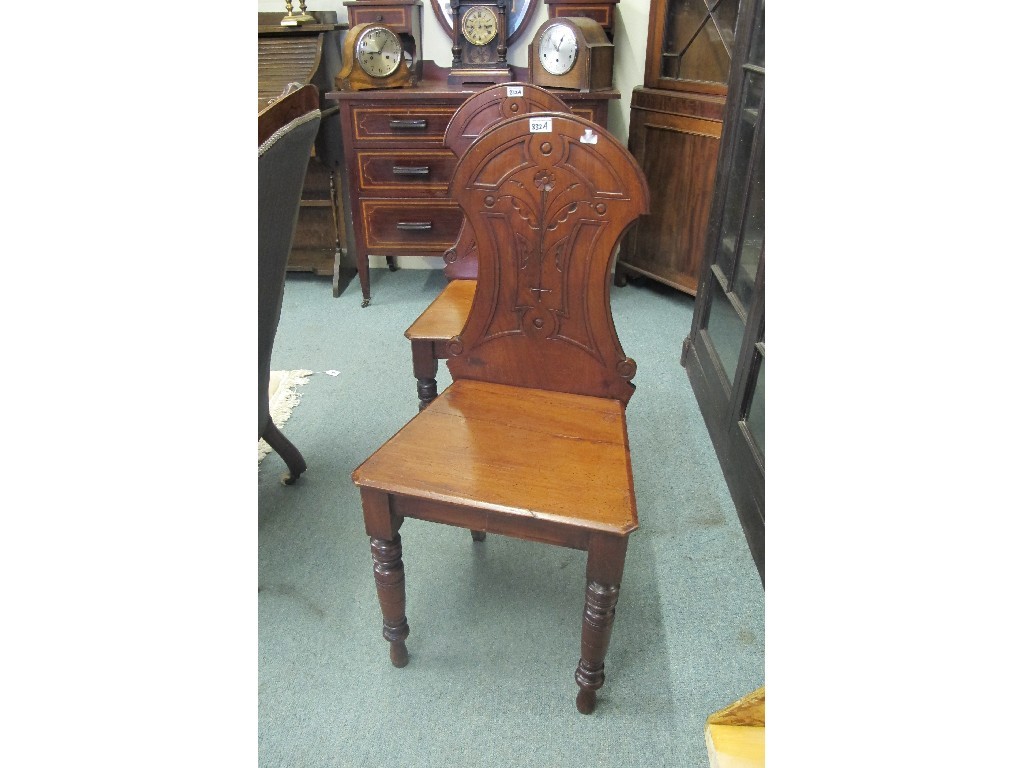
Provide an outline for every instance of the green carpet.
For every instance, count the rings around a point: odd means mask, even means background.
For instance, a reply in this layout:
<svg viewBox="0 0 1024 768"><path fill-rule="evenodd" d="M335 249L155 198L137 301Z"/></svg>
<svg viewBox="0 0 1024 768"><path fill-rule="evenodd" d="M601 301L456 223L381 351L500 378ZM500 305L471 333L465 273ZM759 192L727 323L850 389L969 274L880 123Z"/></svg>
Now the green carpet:
<svg viewBox="0 0 1024 768"><path fill-rule="evenodd" d="M329 279L289 273L271 368L314 370L284 431L303 454L309 469L293 487L279 484L286 467L273 452L259 466L259 754L261 766L525 766L708 766L702 727L708 715L764 684L764 593L679 356L692 316L693 299L651 282L612 289L613 312L623 349L637 361L636 392L626 411L641 529L632 535L606 668L607 678L593 716L579 715L574 707L586 553L492 535L478 545L461 529L409 519L402 528L407 595L409 666L396 670L389 662L358 495L349 473L418 411L406 328L445 284L439 270L371 270L372 304L362 310L357 279L350 280L340 298L332 298ZM451 381L442 361L438 377L439 391Z"/></svg>

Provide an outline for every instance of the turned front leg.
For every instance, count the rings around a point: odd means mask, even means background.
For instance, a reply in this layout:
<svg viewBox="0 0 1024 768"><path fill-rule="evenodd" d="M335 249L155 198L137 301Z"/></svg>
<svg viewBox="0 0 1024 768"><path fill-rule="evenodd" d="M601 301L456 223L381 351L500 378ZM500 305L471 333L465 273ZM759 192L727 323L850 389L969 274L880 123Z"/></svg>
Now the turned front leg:
<svg viewBox="0 0 1024 768"><path fill-rule="evenodd" d="M405 614L405 591L404 566L401 558L402 552L400 535L396 533L393 540L371 538L371 549L377 593L383 616L383 636L390 644L390 658L393 665L400 668L408 664L408 653L405 642L410 632Z"/></svg>
<svg viewBox="0 0 1024 768"><path fill-rule="evenodd" d="M589 714L593 712L596 704L596 691L603 686L605 679L604 662L611 636L628 539L617 536L594 535L588 547L587 582L582 626L581 655L574 678L580 688L576 700L576 707L580 713Z"/></svg>
<svg viewBox="0 0 1024 768"><path fill-rule="evenodd" d="M597 689L603 686L605 678L604 669L604 660L608 649L619 591L619 585L607 585L592 581L587 584L581 645L581 655L575 676L576 681L580 688L576 701L577 709L584 714L590 714L595 708Z"/></svg>

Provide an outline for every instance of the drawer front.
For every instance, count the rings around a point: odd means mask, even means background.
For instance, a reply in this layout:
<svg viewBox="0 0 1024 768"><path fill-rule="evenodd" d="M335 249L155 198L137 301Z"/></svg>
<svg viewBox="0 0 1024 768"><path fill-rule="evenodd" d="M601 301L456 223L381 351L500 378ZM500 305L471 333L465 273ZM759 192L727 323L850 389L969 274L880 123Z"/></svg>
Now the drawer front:
<svg viewBox="0 0 1024 768"><path fill-rule="evenodd" d="M582 106L570 106L570 111L571 113L593 122L598 122L596 119L596 111L594 108Z"/></svg>
<svg viewBox="0 0 1024 768"><path fill-rule="evenodd" d="M362 23L382 23L387 25L396 33L412 33L410 20L407 14L407 6L394 8L380 7L359 8L349 5L348 10L350 28Z"/></svg>
<svg viewBox="0 0 1024 768"><path fill-rule="evenodd" d="M610 28L612 21L610 5L603 5L587 6L573 5L571 6L553 6L554 13L554 17L586 17L596 21L604 27L606 31Z"/></svg>
<svg viewBox="0 0 1024 768"><path fill-rule="evenodd" d="M463 215L457 204L449 202L404 200L400 201L371 200L359 202L368 253L387 254L404 253L420 255L440 255L454 244L462 225Z"/></svg>
<svg viewBox="0 0 1024 768"><path fill-rule="evenodd" d="M405 145L414 144L441 145L445 131L450 120L456 110L456 106L422 107L364 107L354 106L351 111L353 126L353 133L356 142L386 142Z"/></svg>
<svg viewBox="0 0 1024 768"><path fill-rule="evenodd" d="M358 150L356 154L358 173L358 188L360 193L375 196L404 197L447 197L448 188L457 160L449 150L413 152Z"/></svg>

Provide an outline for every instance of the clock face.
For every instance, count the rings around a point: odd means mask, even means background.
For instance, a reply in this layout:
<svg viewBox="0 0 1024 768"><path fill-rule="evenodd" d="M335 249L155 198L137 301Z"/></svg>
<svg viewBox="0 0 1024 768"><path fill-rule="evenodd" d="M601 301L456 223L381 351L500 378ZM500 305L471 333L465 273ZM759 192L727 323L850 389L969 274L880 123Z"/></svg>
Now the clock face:
<svg viewBox="0 0 1024 768"><path fill-rule="evenodd" d="M564 24L559 23L548 27L542 35L538 44L537 53L540 64L549 73L555 75L562 75L571 70L577 58L578 48L575 33L570 27Z"/></svg>
<svg viewBox="0 0 1024 768"><path fill-rule="evenodd" d="M355 55L360 66L366 74L372 77L388 77L396 71L402 59L403 53L401 42L395 33L385 27L375 26L364 31L356 42L355 47Z"/></svg>
<svg viewBox="0 0 1024 768"><path fill-rule="evenodd" d="M481 46L491 41L497 34L498 21L494 11L487 7L481 6L473 6L462 16L462 31L466 41L474 45Z"/></svg>

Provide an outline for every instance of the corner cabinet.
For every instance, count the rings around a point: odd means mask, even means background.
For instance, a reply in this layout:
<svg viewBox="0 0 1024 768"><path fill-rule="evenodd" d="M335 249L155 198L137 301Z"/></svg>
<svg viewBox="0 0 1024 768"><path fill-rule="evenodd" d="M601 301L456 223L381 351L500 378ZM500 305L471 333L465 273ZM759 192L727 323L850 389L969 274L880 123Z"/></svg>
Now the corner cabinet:
<svg viewBox="0 0 1024 768"><path fill-rule="evenodd" d="M760 577L764 582L765 498L765 193L764 157L765 85L764 0L743 0L730 81L721 156L718 165L704 261L694 309L692 328L683 346L682 360L713 443Z"/></svg>
<svg viewBox="0 0 1024 768"><path fill-rule="evenodd" d="M650 215L641 218L624 239L616 267L616 284L622 286L632 276L646 276L691 295L696 295L714 183L740 0L651 0L644 85L633 90L630 113L629 148L646 175L653 194Z"/></svg>

